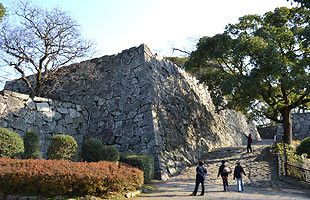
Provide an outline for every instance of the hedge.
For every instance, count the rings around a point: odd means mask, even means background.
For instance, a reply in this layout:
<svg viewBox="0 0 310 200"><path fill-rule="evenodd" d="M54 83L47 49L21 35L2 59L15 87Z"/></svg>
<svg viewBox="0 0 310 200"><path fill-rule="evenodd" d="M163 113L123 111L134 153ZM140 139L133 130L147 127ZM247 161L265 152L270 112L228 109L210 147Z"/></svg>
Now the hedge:
<svg viewBox="0 0 310 200"><path fill-rule="evenodd" d="M49 159L54 159L61 160L59 159L69 160L73 160L76 155L77 151L78 145L76 141L72 136L63 134L58 134L52 137L51 142L48 148L47 155Z"/></svg>
<svg viewBox="0 0 310 200"><path fill-rule="evenodd" d="M19 134L9 129L5 128L0 128L0 157L8 157L12 158L16 157L20 157L24 151L24 146L23 141Z"/></svg>
<svg viewBox="0 0 310 200"><path fill-rule="evenodd" d="M127 153L123 153L120 158L120 162L126 163L134 167L136 167L143 171L144 173L144 182L146 183L150 183L153 178L154 174L154 160L152 156L151 155L143 154L137 154Z"/></svg>
<svg viewBox="0 0 310 200"><path fill-rule="evenodd" d="M82 143L81 153L80 151L80 159L81 157L82 161L91 162L97 162L101 160L102 156L102 151L103 145L101 141L97 139L91 138L86 140Z"/></svg>
<svg viewBox="0 0 310 200"><path fill-rule="evenodd" d="M310 158L310 137L306 137L306 138L302 140L300 144L297 148L296 151L298 155L306 154L308 158L309 156Z"/></svg>
<svg viewBox="0 0 310 200"><path fill-rule="evenodd" d="M30 159L26 160L22 160L6 158L0 158L0 193L15 195L38 195L46 197L61 196L65 196L70 197L90 195L99 196L109 196L110 194L121 193L127 191L132 191L142 186L143 182L143 172L136 168L131 167L125 164L119 164L108 162L94 162L90 163L82 162L75 162L64 160L36 160Z"/></svg>
<svg viewBox="0 0 310 200"><path fill-rule="evenodd" d="M102 148L102 157L101 159L105 161L116 162L118 162L120 158L120 154L118 149L115 146L111 145L107 145Z"/></svg>
<svg viewBox="0 0 310 200"><path fill-rule="evenodd" d="M25 150L23 156L23 158L30 158L35 159L40 157L40 139L38 134L34 132L26 132L23 138L24 146Z"/></svg>

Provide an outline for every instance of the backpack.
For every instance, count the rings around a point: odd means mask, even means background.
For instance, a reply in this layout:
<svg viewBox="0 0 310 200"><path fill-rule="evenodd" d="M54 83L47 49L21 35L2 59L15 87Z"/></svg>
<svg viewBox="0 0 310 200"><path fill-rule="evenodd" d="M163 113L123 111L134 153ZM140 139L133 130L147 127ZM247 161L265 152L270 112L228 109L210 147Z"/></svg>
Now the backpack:
<svg viewBox="0 0 310 200"><path fill-rule="evenodd" d="M227 173L228 174L232 172L230 168L226 166L225 166L223 170L223 173Z"/></svg>

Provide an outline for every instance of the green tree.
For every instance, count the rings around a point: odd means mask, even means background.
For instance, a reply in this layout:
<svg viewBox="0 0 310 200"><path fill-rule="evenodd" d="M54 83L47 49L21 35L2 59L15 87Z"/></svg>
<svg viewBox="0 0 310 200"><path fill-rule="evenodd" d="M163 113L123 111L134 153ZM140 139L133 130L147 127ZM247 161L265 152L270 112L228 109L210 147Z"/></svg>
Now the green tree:
<svg viewBox="0 0 310 200"><path fill-rule="evenodd" d="M80 32L80 26L66 13L56 8L49 10L44 10L36 6L32 6L28 1L21 1L16 6L15 14L7 18L4 22L0 30L0 50L1 60L8 66L13 68L20 76L29 89L32 96L36 95L40 96L40 89L49 76L60 67L67 65L80 58L88 56L92 51L92 42L82 38ZM26 76L33 72L36 76ZM8 21L12 16L12 22Z"/></svg>
<svg viewBox="0 0 310 200"><path fill-rule="evenodd" d="M310 1L308 0L290 0L292 3L292 1L298 3L302 5L300 6L303 6L309 9L310 7Z"/></svg>
<svg viewBox="0 0 310 200"><path fill-rule="evenodd" d="M266 13L262 16L254 15L249 15L241 17L238 23L228 25L225 32L211 37L204 37L200 39L197 45L197 50L191 53L190 61L186 64L186 69L194 73L199 74L199 79L208 86L214 103L218 109L231 108L242 112L252 117L263 116L278 123L282 123L284 130L284 141L291 144L292 136L292 131L291 114L292 110L296 108L309 109L310 105L309 84L310 59L309 26L310 11L304 8L289 8L282 7ZM203 69L202 73L196 73L201 71Z"/></svg>
<svg viewBox="0 0 310 200"><path fill-rule="evenodd" d="M0 5L0 21L1 21L5 14L6 9L5 8L1 2Z"/></svg>

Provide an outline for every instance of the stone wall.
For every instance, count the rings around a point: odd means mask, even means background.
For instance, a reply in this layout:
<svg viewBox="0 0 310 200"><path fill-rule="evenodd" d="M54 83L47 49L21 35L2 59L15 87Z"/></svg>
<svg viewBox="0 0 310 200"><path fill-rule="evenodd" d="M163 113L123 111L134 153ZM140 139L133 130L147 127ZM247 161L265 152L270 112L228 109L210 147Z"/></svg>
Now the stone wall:
<svg viewBox="0 0 310 200"><path fill-rule="evenodd" d="M213 105L207 89L194 78L172 63L153 55L144 44L138 47L125 50L119 54L111 56L106 56L90 60L59 69L55 74L56 78L52 78L43 90L43 96L62 101L67 101L85 106L90 115L90 121L89 134L108 144L114 144L122 151L149 153L153 155L155 160L156 178L166 179L168 174L173 174L186 165L194 163L199 159L202 154L213 148L225 146L241 145L245 143L245 135L252 134L255 139L261 139L253 123L247 123L246 117L236 112L229 110L223 111L219 114L215 113ZM20 80L6 83L5 89L27 93L27 89Z"/></svg>
<svg viewBox="0 0 310 200"><path fill-rule="evenodd" d="M296 113L292 115L292 127L293 139L303 139L307 137L310 137L310 113ZM277 135L283 135L284 130L283 129L282 125L279 125L277 131Z"/></svg>
<svg viewBox="0 0 310 200"><path fill-rule="evenodd" d="M0 95L0 127L8 128L17 132L22 136L23 136L26 131L33 131L39 134L41 142L41 152L43 156L46 152L50 139L54 134L61 133L72 135L77 141L79 145L82 143L83 139L87 134L87 118L88 114L86 110L81 107L81 106L66 102L61 102L49 99L37 97L31 98L27 95L4 90Z"/></svg>

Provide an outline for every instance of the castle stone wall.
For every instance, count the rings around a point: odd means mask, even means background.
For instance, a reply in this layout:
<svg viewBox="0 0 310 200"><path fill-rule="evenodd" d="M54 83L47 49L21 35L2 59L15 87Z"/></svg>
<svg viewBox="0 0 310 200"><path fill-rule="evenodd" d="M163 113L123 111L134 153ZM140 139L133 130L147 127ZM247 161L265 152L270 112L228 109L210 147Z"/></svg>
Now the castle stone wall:
<svg viewBox="0 0 310 200"><path fill-rule="evenodd" d="M81 106L66 102L61 102L49 99L37 97L31 98L27 95L4 90L0 96L0 127L8 128L17 132L22 136L28 131L33 131L39 134L41 143L41 151L42 155L45 155L51 137L55 134L62 133L72 135L77 141L79 145L82 143L84 138L87 134L87 122L88 112Z"/></svg>
<svg viewBox="0 0 310 200"><path fill-rule="evenodd" d="M292 129L293 139L299 139L301 140L307 137L310 137L310 113L294 113L292 116ZM277 135L283 135L284 130L282 125L279 125L277 131Z"/></svg>
<svg viewBox="0 0 310 200"><path fill-rule="evenodd" d="M56 78L52 78L43 90L43 96L60 101L67 101L84 106L90 115L89 134L101 140L105 143L115 145L122 151L141 153L149 153L154 156L155 162L156 178L166 179L167 175L176 173L186 165L195 163L202 155L213 148L227 146L240 145L245 143L245 135L252 134L255 139L261 139L253 123L248 123L246 117L234 111L228 110L216 113L207 89L194 78L172 63L153 55L144 44L138 47L125 50L119 54L111 56L106 56L90 60L59 69L55 74ZM6 89L24 93L28 91L19 80L6 83Z"/></svg>

